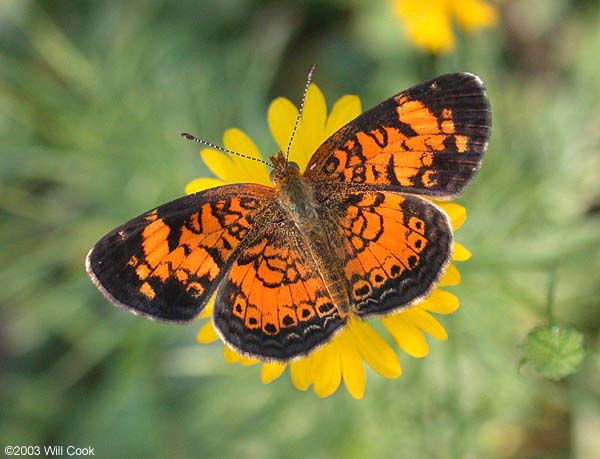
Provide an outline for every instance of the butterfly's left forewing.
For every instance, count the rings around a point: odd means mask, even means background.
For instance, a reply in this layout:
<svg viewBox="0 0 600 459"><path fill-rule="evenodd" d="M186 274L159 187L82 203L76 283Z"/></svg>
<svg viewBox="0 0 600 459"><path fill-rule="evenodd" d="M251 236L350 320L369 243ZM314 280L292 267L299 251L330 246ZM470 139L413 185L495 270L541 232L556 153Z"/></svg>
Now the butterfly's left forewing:
<svg viewBox="0 0 600 459"><path fill-rule="evenodd" d="M251 184L221 186L181 198L141 215L103 237L90 251L86 260L86 269L93 282L110 301L133 312L153 319L170 322L189 322L201 312L214 292L221 279L233 262L237 252L246 242L251 240L257 221L273 201L273 190L267 187Z"/></svg>

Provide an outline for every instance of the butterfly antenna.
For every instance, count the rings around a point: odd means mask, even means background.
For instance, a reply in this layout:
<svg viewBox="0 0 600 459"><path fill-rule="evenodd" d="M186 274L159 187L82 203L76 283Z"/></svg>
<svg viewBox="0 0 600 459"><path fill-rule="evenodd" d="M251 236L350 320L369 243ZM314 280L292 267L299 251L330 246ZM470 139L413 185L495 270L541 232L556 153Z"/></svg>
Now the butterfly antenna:
<svg viewBox="0 0 600 459"><path fill-rule="evenodd" d="M270 163L261 159L233 151L219 146L198 138L190 134L186 133L181 133L180 136L185 139L191 141L195 142L200 143L209 147L225 153L227 153L262 163L270 167L274 166Z"/></svg>
<svg viewBox="0 0 600 459"><path fill-rule="evenodd" d="M315 68L314 63L309 70L307 77L306 85L305 85L302 98L299 109L297 117L295 121L289 142L287 147L286 154L286 162L287 164L290 152L292 143L298 127L302 115L306 97L308 89L312 80L313 75Z"/></svg>

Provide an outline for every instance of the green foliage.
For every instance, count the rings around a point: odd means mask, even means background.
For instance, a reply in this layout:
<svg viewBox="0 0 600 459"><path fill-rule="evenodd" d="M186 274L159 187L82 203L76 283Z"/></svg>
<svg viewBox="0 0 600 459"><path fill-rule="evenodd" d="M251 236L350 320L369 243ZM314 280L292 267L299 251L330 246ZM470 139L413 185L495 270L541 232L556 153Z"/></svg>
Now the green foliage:
<svg viewBox="0 0 600 459"><path fill-rule="evenodd" d="M583 335L573 327L553 325L546 325L533 328L529 333L523 347L524 362L530 365L544 377L555 380L559 380L577 371L585 355L583 344Z"/></svg>
<svg viewBox="0 0 600 459"><path fill-rule="evenodd" d="M0 366L0 437L4 445L92 445L98 457L389 457L424 458L593 457L600 449L597 428L600 416L598 333L600 326L600 71L600 8L596 2L553 0L543 15L522 12L526 2L504 2L500 26L476 37L460 36L456 53L443 57L426 56L411 48L386 2L215 0L204 1L50 2L29 0L0 2ZM266 123L266 107L273 97L284 95L297 102L308 67L316 62L316 79L330 103L346 92L360 95L364 109L417 82L448 71L469 71L480 75L487 85L493 109L493 135L483 169L460 202L467 206L470 218L456 236L474 255L461 269L463 281L454 291L461 299L461 310L442 320L450 335L448 342L433 342L427 359L401 358L404 374L399 380L386 380L369 371L366 396L358 403L342 390L326 400L294 390L286 375L268 386L261 385L257 369L224 364L218 346L194 345L197 326L175 327L145 321L110 306L88 281L82 264L88 249L107 231L139 213L183 194L186 181L206 174L195 147L178 136L184 130L218 143L226 127L241 126L266 151L275 151ZM532 305L543 304L548 268L556 266L561 274L555 300L556 324L572 323L591 345L579 371L559 383L518 372L519 345L532 327L545 320L545 311ZM532 337L538 346L547 342L537 329Z"/></svg>

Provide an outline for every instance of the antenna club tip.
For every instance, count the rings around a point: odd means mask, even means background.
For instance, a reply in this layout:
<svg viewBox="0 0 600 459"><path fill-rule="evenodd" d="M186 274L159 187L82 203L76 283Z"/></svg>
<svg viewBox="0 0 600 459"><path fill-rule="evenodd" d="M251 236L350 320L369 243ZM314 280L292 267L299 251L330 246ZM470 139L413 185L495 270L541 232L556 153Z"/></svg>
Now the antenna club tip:
<svg viewBox="0 0 600 459"><path fill-rule="evenodd" d="M188 140L194 140L194 136L190 135L192 134L185 133L181 133L180 136L185 139Z"/></svg>

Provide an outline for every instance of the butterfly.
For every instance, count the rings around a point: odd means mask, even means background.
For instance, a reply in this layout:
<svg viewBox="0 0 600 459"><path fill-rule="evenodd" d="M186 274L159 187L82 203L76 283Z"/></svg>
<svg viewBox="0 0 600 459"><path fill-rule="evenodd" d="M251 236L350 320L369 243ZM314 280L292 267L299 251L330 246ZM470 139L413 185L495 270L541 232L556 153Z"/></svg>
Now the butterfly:
<svg viewBox="0 0 600 459"><path fill-rule="evenodd" d="M108 300L139 315L163 322L188 323L198 316L214 296L213 324L224 342L242 355L268 362L285 362L304 356L332 339L353 316L362 319L396 313L424 298L433 290L451 260L453 237L448 217L432 200L449 199L460 194L479 169L491 134L491 112L483 83L477 76L467 73L446 74L397 94L354 119L331 136L316 151L303 172L280 151L271 158L273 187L250 183L224 185L177 199L140 215L104 236L88 253L85 267L92 281Z"/></svg>

